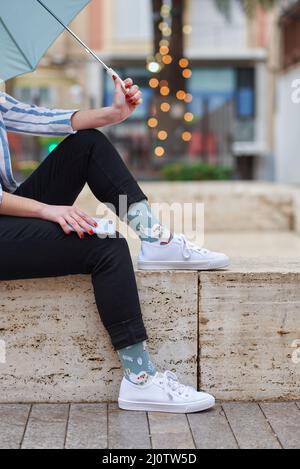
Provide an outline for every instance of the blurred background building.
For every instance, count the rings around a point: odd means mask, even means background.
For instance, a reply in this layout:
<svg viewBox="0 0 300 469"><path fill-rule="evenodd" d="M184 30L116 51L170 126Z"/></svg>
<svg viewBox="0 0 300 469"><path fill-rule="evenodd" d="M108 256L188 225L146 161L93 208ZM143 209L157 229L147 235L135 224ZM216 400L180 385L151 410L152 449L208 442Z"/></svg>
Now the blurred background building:
<svg viewBox="0 0 300 469"><path fill-rule="evenodd" d="M185 0L182 22L184 45L182 69L186 84L185 91L178 90L178 101L184 101L186 107L183 113L173 102L170 110L182 120L182 129L176 133L176 138L185 142L184 151L177 144L171 152L164 151L164 141L175 138L166 132L157 120L153 100L157 88L168 84L156 81L154 39L156 26L152 8L155 2L150 0L92 0L89 6L76 18L71 27L100 57L118 71L123 78L131 76L143 90L144 102L126 123L105 129L120 151L126 162L139 178L160 178L160 166L177 161L193 163L203 161L211 165L230 167L233 179L258 179L300 183L300 161L297 148L300 107L292 98L296 80L300 78L300 1L282 0L274 10L266 12L261 8L256 9L253 17L247 16L238 1L231 0L231 9L225 13L214 0ZM114 85L101 67L65 32L51 48L35 73L17 78L8 84L8 91L23 101L51 107L74 108L81 109L111 105ZM11 145L17 163L25 159L40 161L59 141L11 135ZM168 6L172 0L165 0L165 16L159 19L159 28L167 19ZM166 51L162 57L166 64L172 60L171 52ZM164 94L164 105L168 109L168 94Z"/></svg>

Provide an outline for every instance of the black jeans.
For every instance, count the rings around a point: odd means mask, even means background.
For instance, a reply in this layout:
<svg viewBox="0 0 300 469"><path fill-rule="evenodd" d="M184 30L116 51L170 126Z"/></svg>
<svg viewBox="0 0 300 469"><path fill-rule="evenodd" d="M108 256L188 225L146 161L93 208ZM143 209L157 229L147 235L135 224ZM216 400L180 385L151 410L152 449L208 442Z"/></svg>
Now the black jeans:
<svg viewBox="0 0 300 469"><path fill-rule="evenodd" d="M127 242L120 234L113 238L100 238L88 235L82 240L74 232L67 236L58 224L40 219L6 216L0 215L0 280L4 280L61 276L72 274L91 274L97 306L103 323L110 335L113 346L116 350L142 341L148 338L143 322L134 271ZM119 209L119 195L123 194L128 196L127 210L129 205L147 198L138 185L113 145L103 133L96 130L85 130L69 136L48 156L31 176L15 190L15 195L31 198L47 204L58 205L72 205L86 183L100 202L113 204L118 215L123 217Z"/></svg>

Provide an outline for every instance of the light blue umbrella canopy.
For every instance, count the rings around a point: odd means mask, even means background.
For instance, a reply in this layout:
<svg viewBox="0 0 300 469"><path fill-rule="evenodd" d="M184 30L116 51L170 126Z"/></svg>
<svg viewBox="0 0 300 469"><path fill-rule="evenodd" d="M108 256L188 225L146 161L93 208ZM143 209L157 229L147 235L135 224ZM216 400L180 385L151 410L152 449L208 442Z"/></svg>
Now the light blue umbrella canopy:
<svg viewBox="0 0 300 469"><path fill-rule="evenodd" d="M72 34L75 39L105 67L108 72L117 74L106 66L67 26L76 16L91 0L1 0L0 5L0 82L28 72L34 71L43 55L65 28Z"/></svg>

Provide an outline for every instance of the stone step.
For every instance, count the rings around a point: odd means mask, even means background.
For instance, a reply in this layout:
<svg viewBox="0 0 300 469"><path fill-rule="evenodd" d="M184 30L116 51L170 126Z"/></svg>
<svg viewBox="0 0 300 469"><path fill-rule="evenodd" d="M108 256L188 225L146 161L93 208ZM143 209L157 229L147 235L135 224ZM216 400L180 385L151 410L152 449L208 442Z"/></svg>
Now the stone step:
<svg viewBox="0 0 300 469"><path fill-rule="evenodd" d="M144 319L150 340L149 348L158 368L175 370L181 379L190 384L212 392L221 400L300 400L300 258L283 262L270 259L235 259L231 270L215 272L136 272ZM116 400L122 373L118 359L111 346L109 337L101 322L95 305L90 277L78 275L59 278L0 282L0 339L6 348L6 363L0 354L0 402L99 402Z"/></svg>

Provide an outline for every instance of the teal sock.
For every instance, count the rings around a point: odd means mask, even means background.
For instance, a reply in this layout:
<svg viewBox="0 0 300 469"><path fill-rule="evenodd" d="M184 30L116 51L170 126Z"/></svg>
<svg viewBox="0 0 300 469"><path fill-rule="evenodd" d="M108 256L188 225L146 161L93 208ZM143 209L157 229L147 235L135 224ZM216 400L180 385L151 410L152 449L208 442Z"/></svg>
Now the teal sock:
<svg viewBox="0 0 300 469"><path fill-rule="evenodd" d="M147 200L143 200L143 201L132 204L129 208L127 215L127 220L129 225L137 234L141 240L153 243L159 242L161 244L167 244L171 241L172 237L170 230L164 227L156 217L153 213L149 204Z"/></svg>
<svg viewBox="0 0 300 469"><path fill-rule="evenodd" d="M122 365L124 370L124 375L126 379L134 384L141 385L145 384L155 375L157 371L154 365L151 360L150 356L146 348L146 341L144 341L124 348L117 351Z"/></svg>

